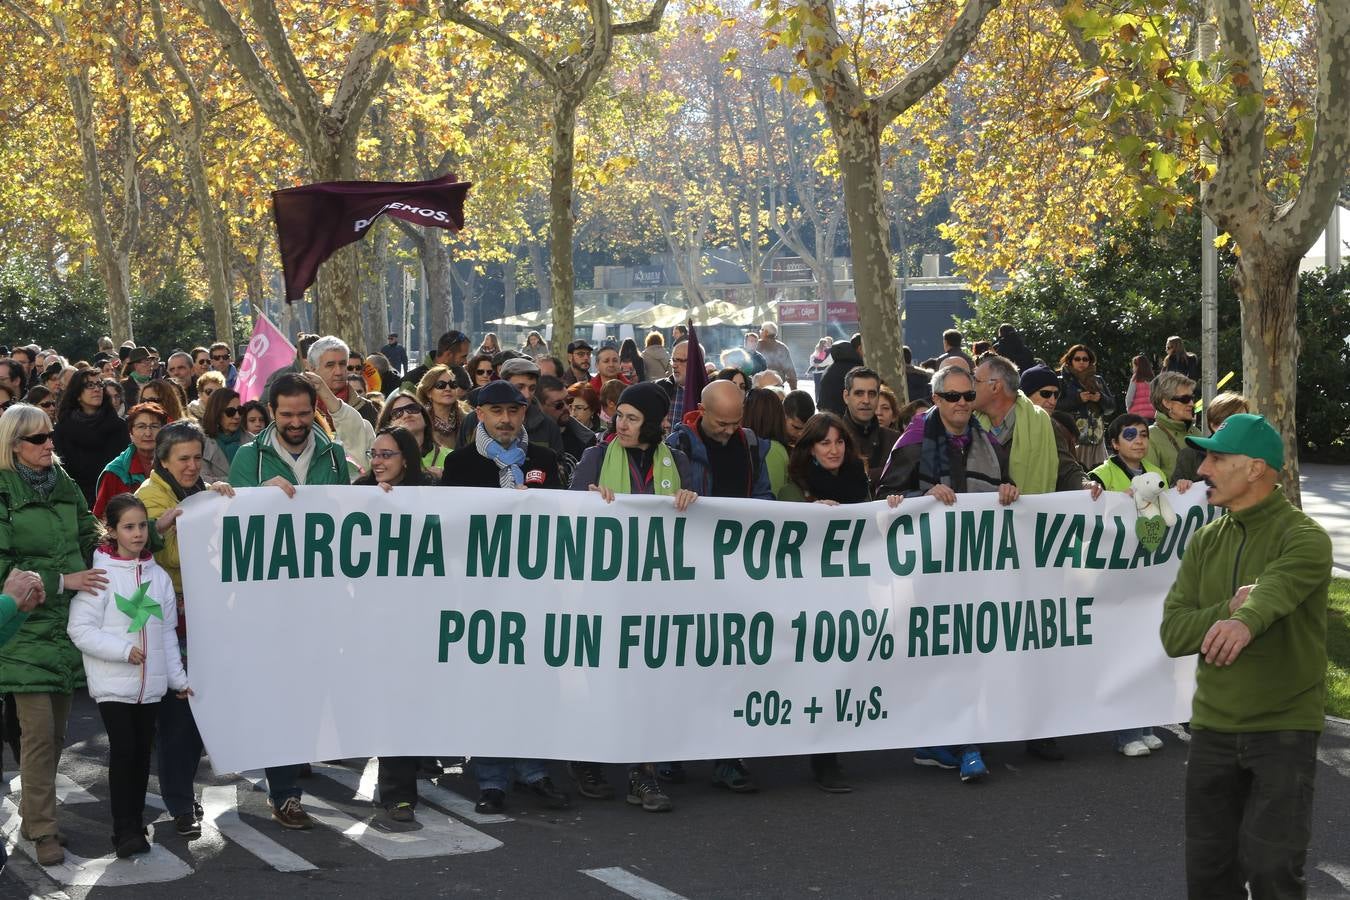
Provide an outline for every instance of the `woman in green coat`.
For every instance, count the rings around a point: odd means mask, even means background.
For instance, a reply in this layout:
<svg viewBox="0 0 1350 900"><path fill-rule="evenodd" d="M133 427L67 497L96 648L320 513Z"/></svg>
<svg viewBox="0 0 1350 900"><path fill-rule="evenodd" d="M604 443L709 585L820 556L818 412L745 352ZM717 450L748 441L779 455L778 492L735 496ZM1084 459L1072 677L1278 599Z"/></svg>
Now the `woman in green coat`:
<svg viewBox="0 0 1350 900"><path fill-rule="evenodd" d="M108 584L102 570L88 568L99 530L79 487L60 467L53 452L50 418L39 408L19 403L0 415L0 580L15 568L36 572L41 578L47 602L28 614L10 641L0 648L0 693L13 693L22 734L20 769L23 785L20 807L22 837L35 841L37 860L43 865L58 865L65 859L56 818L55 780L73 690L83 682L82 658L66 633L70 598L79 590L97 591Z"/></svg>

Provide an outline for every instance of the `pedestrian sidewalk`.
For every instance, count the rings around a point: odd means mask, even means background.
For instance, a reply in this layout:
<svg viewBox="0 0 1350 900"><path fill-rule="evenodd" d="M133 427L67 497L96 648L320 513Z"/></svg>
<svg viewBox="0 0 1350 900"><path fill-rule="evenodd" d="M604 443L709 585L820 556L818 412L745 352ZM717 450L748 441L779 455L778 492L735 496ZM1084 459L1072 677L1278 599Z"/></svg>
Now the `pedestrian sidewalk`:
<svg viewBox="0 0 1350 900"><path fill-rule="evenodd" d="M1339 576L1350 575L1350 466L1342 466L1308 463L1301 466L1301 482L1303 510L1319 522L1330 534L1333 546L1333 564Z"/></svg>

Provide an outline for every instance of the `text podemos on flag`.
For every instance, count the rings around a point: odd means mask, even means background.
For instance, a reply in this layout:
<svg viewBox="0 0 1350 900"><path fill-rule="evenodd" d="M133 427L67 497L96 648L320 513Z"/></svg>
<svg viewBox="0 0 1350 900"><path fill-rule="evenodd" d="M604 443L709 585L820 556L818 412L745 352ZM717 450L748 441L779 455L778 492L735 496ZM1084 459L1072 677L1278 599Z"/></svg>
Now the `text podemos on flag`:
<svg viewBox="0 0 1350 900"><path fill-rule="evenodd" d="M217 770L234 771L307 760L388 755L489 755L617 762L757 756L1003 741L1186 721L1195 661L1166 659L1157 637L1163 602L1189 537L1214 515L1199 490L1171 497L1178 519L1154 551L1139 544L1131 498L1082 492L1025 497L1003 508L993 495L962 495L951 508L928 498L847 507L701 498L681 514L667 497L621 497L608 505L595 493L486 489L301 487L293 499L268 486L189 499L179 525L194 715Z"/></svg>

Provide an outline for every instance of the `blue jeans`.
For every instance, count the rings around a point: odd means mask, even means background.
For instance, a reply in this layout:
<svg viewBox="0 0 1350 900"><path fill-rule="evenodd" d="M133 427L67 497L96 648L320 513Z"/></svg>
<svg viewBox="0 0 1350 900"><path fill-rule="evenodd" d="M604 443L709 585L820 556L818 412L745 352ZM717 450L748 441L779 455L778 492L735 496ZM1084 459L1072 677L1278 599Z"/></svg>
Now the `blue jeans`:
<svg viewBox="0 0 1350 900"><path fill-rule="evenodd" d="M1114 744L1116 750L1120 750L1129 743L1136 741L1141 741L1146 736L1153 736L1153 727L1144 727L1146 728L1126 729L1115 733Z"/></svg>
<svg viewBox="0 0 1350 900"><path fill-rule="evenodd" d="M158 718L158 772L161 794L170 816L176 817L194 812L194 782L202 755L203 745L188 700L179 700L174 692L170 690L159 703Z"/></svg>
<svg viewBox="0 0 1350 900"><path fill-rule="evenodd" d="M544 761L537 759L521 759L480 757L473 760L474 773L479 785L480 791L494 789L506 792L510 785L512 774L527 785L531 785L548 776Z"/></svg>
<svg viewBox="0 0 1350 900"><path fill-rule="evenodd" d="M264 770L267 782L270 798L274 806L278 807L291 798L300 798L303 792L298 783L299 773L303 764L291 764L283 766L268 767Z"/></svg>

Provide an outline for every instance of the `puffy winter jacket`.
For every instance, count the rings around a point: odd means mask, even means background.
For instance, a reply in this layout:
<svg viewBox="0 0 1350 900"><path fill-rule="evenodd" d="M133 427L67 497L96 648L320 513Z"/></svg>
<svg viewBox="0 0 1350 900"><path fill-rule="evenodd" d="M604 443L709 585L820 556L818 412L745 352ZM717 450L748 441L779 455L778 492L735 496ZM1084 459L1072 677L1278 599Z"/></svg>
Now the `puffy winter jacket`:
<svg viewBox="0 0 1350 900"><path fill-rule="evenodd" d="M66 630L70 599L74 592L58 590L61 575L86 570L97 539L97 525L77 484L57 465L57 481L49 497L43 501L15 471L0 471L0 583L14 567L37 572L42 578L47 600L28 614L13 638L0 649L0 693L70 693L84 681L79 653L69 639Z"/></svg>
<svg viewBox="0 0 1350 900"><path fill-rule="evenodd" d="M94 567L106 570L109 585L96 594L81 590L71 601L67 631L75 646L83 653L89 693L96 702L145 703L159 702L170 688L179 692L187 687L187 677L181 661L175 627L177 622L175 595L168 573L149 556L139 559L124 559L100 549L94 552ZM147 596L158 602L163 618L149 615L140 631L131 632L132 619L119 608L116 597L131 598L145 585ZM146 660L140 665L127 662L134 647L140 647Z"/></svg>

